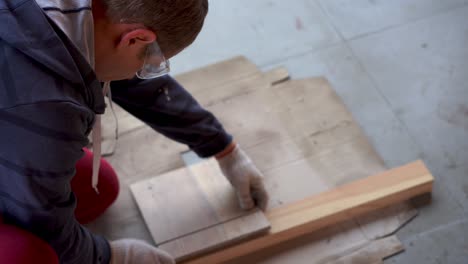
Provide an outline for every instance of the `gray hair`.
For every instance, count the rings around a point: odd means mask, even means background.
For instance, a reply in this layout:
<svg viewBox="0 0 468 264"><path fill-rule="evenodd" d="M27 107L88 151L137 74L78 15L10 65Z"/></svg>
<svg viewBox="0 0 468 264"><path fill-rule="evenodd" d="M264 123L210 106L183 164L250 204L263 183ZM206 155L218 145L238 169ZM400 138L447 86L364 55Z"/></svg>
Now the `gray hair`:
<svg viewBox="0 0 468 264"><path fill-rule="evenodd" d="M208 0L102 0L107 9L107 16L111 19L117 21L124 20L133 23L141 23L153 30L157 36L157 41L161 49L166 56L170 56L174 55L191 44L195 40L201 29L208 11Z"/></svg>

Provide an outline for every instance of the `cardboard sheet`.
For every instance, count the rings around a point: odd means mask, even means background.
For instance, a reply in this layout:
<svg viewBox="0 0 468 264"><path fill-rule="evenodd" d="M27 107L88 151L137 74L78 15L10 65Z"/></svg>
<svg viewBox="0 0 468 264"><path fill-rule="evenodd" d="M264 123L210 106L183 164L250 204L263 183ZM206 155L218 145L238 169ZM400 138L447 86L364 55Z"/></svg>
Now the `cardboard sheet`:
<svg viewBox="0 0 468 264"><path fill-rule="evenodd" d="M279 80L285 80L284 71L263 74L251 63L241 56L234 59L181 75L176 77L203 105L214 113L242 146L265 175L266 184L272 198L270 207L288 203L350 181L373 174L386 169L382 161L369 142L361 129L325 78L287 81L271 86ZM121 136L114 155L108 158L117 171L121 180L122 190L117 201L100 220L92 224L90 228L110 238L134 237L152 241L128 189L128 184L144 179L150 175L156 175L184 166L179 154L188 148L158 135L147 126L140 126ZM354 219L300 240L267 252L262 252L239 261L239 263L329 263L355 253L361 248L389 235L415 216L416 212L406 203L376 212L363 218ZM121 128L139 123L126 115L124 124L120 123Z"/></svg>

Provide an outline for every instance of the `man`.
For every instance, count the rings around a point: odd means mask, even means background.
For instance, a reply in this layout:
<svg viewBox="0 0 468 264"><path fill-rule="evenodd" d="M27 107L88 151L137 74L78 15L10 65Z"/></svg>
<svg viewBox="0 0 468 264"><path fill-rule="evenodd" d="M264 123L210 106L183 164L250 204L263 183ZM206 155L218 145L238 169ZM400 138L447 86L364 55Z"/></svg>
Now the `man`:
<svg viewBox="0 0 468 264"><path fill-rule="evenodd" d="M208 9L207 0L0 0L0 131L0 214L5 224L28 231L48 243L53 249L61 263L174 263L169 255L141 241L126 239L110 242L89 232L76 218L74 211L78 201L78 210L83 199L70 181L79 177L78 161L93 169L93 186L96 190L96 203L105 193L101 188L107 182L96 183L100 155L95 151L94 165L90 166L93 156L84 148L88 142L87 137L94 125L95 145L99 144L100 116L105 110L104 95L110 87L113 101L164 135L187 145L201 157L216 156L223 172L236 190L242 208L249 209L256 205L262 208L266 207L267 195L263 186L260 173L245 154L212 114L203 109L176 81L166 74L169 70L167 59L175 55L192 43L200 31ZM8 236L24 236L23 231L8 229ZM9 245L1 242L2 232L0 227L0 245ZM43 258L36 263L48 263ZM165 100L167 92L172 100Z"/></svg>

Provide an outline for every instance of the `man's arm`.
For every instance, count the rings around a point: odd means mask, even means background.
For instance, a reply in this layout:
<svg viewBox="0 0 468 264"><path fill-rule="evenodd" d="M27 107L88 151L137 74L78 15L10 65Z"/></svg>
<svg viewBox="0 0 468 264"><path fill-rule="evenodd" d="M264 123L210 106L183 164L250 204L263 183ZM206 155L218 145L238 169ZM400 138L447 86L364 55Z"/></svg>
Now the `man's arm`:
<svg viewBox="0 0 468 264"><path fill-rule="evenodd" d="M89 110L70 102L42 102L32 104L22 105L0 110L0 126L2 133L0 137L0 211L5 221L20 227L38 236L50 244L57 254L61 263L109 263L110 253L109 243L103 238L92 234L77 222L74 215L76 200L70 186L70 181L75 173L75 165L77 161L83 154L82 149L87 143L86 133L93 120L93 115Z"/></svg>
<svg viewBox="0 0 468 264"><path fill-rule="evenodd" d="M187 145L201 157L210 157L220 152L228 146L232 141L232 136L227 133L213 114L201 107L195 99L179 84L170 75L150 80L142 80L136 79L113 82L111 83L112 95L112 99L123 108L162 134L174 140Z"/></svg>

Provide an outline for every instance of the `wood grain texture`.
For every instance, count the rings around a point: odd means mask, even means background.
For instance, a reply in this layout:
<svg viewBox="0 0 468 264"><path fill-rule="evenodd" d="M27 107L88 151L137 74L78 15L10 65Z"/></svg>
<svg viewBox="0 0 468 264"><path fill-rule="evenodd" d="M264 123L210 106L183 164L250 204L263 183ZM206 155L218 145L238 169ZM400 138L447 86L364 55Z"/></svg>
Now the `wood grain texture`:
<svg viewBox="0 0 468 264"><path fill-rule="evenodd" d="M383 172L345 185L323 193L286 206L275 208L267 212L267 217L271 223L271 229L266 235L187 262L191 264L202 263L222 263L253 252L270 247L297 237L310 233L326 226L334 224L376 209L384 207L432 191L433 177L421 160L404 166Z"/></svg>
<svg viewBox="0 0 468 264"><path fill-rule="evenodd" d="M185 168L175 170L131 185L132 192L153 238L156 244L170 253L177 259L181 259L204 252L267 230L270 226L263 212L256 210L247 212L240 209L234 191L229 183L222 174L217 163L213 158Z"/></svg>

